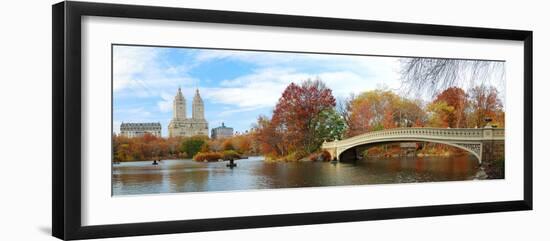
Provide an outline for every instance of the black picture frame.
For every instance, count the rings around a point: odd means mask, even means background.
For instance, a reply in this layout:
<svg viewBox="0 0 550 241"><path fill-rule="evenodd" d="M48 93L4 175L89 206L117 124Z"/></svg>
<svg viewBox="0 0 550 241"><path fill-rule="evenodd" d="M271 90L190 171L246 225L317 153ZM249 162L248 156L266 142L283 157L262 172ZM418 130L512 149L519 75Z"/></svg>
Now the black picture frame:
<svg viewBox="0 0 550 241"><path fill-rule="evenodd" d="M532 210L533 199L532 186L532 121L533 31L528 31L405 23L301 16L175 8L81 2L61 2L52 6L52 22L53 26L52 41L53 116L52 183L52 232L54 236L64 240L192 232L267 227L389 219L526 210ZM82 226L81 221L81 87L81 20L82 16L95 16L201 22L320 29L440 36L522 41L524 45L524 188L523 199L495 202L374 209L254 216L154 222L141 222L136 219L136 223L90 226Z"/></svg>

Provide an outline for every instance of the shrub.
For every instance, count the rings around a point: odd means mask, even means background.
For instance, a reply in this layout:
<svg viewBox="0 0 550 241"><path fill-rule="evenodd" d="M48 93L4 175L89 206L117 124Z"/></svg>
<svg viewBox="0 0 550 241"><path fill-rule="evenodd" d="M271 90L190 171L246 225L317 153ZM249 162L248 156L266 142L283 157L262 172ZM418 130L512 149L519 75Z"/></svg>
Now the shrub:
<svg viewBox="0 0 550 241"><path fill-rule="evenodd" d="M193 158L193 160L201 162L205 161L212 162L219 161L219 159L222 159L222 154L217 152L209 152L205 153L199 152Z"/></svg>
<svg viewBox="0 0 550 241"><path fill-rule="evenodd" d="M325 150L323 150L323 151L310 154L308 157L309 160L312 161L321 161L326 162L331 161L331 156L329 152Z"/></svg>
<svg viewBox="0 0 550 241"><path fill-rule="evenodd" d="M222 144L223 150L227 150L225 151L231 150L235 150L235 148L233 144L231 139L226 139Z"/></svg>
<svg viewBox="0 0 550 241"><path fill-rule="evenodd" d="M328 151L324 150L321 153L320 158L321 156L321 161L322 161L326 162L331 161L331 155Z"/></svg>
<svg viewBox="0 0 550 241"><path fill-rule="evenodd" d="M227 151L223 151L222 156L224 160L237 159L241 159L241 155L237 152L233 150L225 150Z"/></svg>
<svg viewBox="0 0 550 241"><path fill-rule="evenodd" d="M283 158L284 161L297 161L305 157L307 157L307 153L304 151L295 151L284 157Z"/></svg>

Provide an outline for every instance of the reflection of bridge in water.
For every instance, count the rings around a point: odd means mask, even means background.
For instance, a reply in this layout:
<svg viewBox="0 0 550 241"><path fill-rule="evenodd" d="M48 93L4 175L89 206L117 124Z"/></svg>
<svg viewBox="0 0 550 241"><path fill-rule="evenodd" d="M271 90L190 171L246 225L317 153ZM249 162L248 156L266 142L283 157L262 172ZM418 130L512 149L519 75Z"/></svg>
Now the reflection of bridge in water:
<svg viewBox="0 0 550 241"><path fill-rule="evenodd" d="M476 157L480 163L484 160L493 160L504 157L504 128L498 128L486 127L484 128L399 128L370 132L342 140L323 143L322 149L327 151L331 154L331 158L341 161L354 160L359 159L361 155L361 150L384 143L409 142L427 142L444 144L458 148L467 151Z"/></svg>

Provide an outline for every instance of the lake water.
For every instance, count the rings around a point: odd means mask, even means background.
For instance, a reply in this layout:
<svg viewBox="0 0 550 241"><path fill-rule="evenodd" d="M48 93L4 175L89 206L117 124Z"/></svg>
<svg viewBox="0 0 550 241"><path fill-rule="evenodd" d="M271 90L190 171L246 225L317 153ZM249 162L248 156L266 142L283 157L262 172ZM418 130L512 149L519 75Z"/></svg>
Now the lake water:
<svg viewBox="0 0 550 241"><path fill-rule="evenodd" d="M227 162L219 162L201 163L190 160L164 160L154 167L149 161L141 162L126 162L113 165L112 176L112 187L113 195L167 193L240 190L282 188L331 186L422 182L473 180L478 170L478 164L476 158L470 155L446 157L426 157L422 158L412 157L393 158L374 160L359 161L352 163L307 162L265 162L262 157L254 157L235 161L239 165L233 169L226 167Z"/></svg>

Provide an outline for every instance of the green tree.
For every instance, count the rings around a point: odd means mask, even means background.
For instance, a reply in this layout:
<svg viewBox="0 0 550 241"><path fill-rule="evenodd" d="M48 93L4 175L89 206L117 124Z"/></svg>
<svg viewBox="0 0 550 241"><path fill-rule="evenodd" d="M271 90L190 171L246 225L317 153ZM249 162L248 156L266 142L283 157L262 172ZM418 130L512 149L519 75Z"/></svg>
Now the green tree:
<svg viewBox="0 0 550 241"><path fill-rule="evenodd" d="M204 137L200 137L196 136L198 137L191 137L183 140L180 146L180 151L186 153L188 157L192 158L195 155L201 150L202 146L206 143L206 139Z"/></svg>
<svg viewBox="0 0 550 241"><path fill-rule="evenodd" d="M316 125L314 128L315 136L316 139L314 141L317 146L321 145L323 141L330 141L342 139L344 133L346 128L345 120L333 109L326 109L328 110L321 111L317 117L315 121Z"/></svg>

